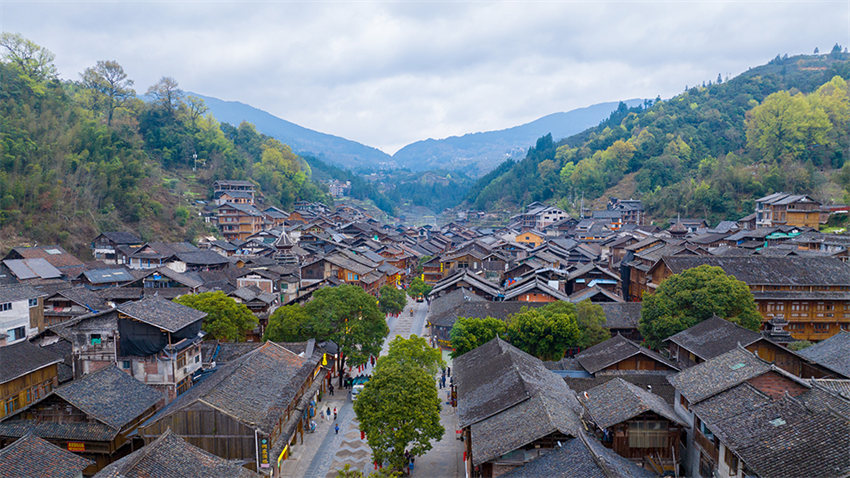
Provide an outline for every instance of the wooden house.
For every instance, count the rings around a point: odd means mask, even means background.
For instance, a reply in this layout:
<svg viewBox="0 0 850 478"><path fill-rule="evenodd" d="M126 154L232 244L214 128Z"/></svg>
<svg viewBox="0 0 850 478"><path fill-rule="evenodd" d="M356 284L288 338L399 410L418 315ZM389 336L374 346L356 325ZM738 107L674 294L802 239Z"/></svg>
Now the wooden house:
<svg viewBox="0 0 850 478"><path fill-rule="evenodd" d="M234 360L226 363L147 422L140 430L140 434L149 445L169 429L189 443L219 457L235 461L252 470L278 476L287 465L286 461L293 447L302 446L304 430L309 427L311 400L325 387L327 371L322 365L323 354L309 345L302 355L298 355L273 342L268 342Z"/></svg>
<svg viewBox="0 0 850 478"><path fill-rule="evenodd" d="M108 309L109 307L100 295L93 291L85 287L74 287L72 288L60 290L44 299L44 319L46 327L50 327L80 316L99 311Z"/></svg>
<svg viewBox="0 0 850 478"><path fill-rule="evenodd" d="M44 329L44 298L48 295L28 285L14 285L0 286L0 347L23 341Z"/></svg>
<svg viewBox="0 0 850 478"><path fill-rule="evenodd" d="M684 451L681 441L685 434L688 426L676 413L671 405L658 396L618 377L578 394L579 398L589 412L590 418L597 428L597 434L605 445L618 454L635 462L644 468L655 471L659 475L677 470Z"/></svg>
<svg viewBox="0 0 850 478"><path fill-rule="evenodd" d="M533 230L529 230L520 233L516 235L515 242L534 248L542 245L545 241L545 235L541 232Z"/></svg>
<svg viewBox="0 0 850 478"><path fill-rule="evenodd" d="M71 451L94 463L85 470L86 475L91 475L115 460L129 453L134 448L133 437L138 426L162 406L164 399L161 393L139 382L113 365L57 388L38 403L9 417L0 424L0 442L11 442L28 433L32 433L64 449ZM139 440L135 447L142 446Z"/></svg>
<svg viewBox="0 0 850 478"><path fill-rule="evenodd" d="M780 316L789 322L788 330L796 340L823 340L845 329L850 330L850 265L833 257L778 257L752 255L748 256L666 256L649 270L647 288L653 290L669 276L703 264L720 267L728 274L748 284L765 324L772 318Z"/></svg>
<svg viewBox="0 0 850 478"><path fill-rule="evenodd" d="M116 308L117 314L118 348L116 360L122 368L138 380L162 391L169 402L192 386L192 377L195 371L201 368L200 357L201 326L206 313L176 303L157 296L153 296L139 301L122 304Z"/></svg>
<svg viewBox="0 0 850 478"><path fill-rule="evenodd" d="M58 385L58 377L57 364L63 361L62 357L27 341L23 341L18 343L0 348L0 408L0 419L27 407L43 398Z"/></svg>
<svg viewBox="0 0 850 478"><path fill-rule="evenodd" d="M586 349L575 356L575 358L583 369L591 375L622 370L652 370L664 372L675 372L679 370L678 366L654 351L647 349L620 335L617 335L609 339Z"/></svg>
<svg viewBox="0 0 850 478"><path fill-rule="evenodd" d="M767 227L783 225L818 228L820 223L821 203L806 195L795 195L779 192L760 198L756 200L756 227Z"/></svg>
<svg viewBox="0 0 850 478"><path fill-rule="evenodd" d="M487 478L501 475L535 460L545 453L556 448L559 444L583 435L584 429L581 419L581 407L574 394L560 377L548 371L540 360L520 350L497 337L456 359L453 366L457 388L457 406L458 428L462 430L466 457L466 476Z"/></svg>
<svg viewBox="0 0 850 478"><path fill-rule="evenodd" d="M123 263L124 256L118 252L120 247L133 248L143 245L143 241L133 233L117 231L110 231L102 233L92 240L91 247L94 259L99 260L107 264L119 264Z"/></svg>
<svg viewBox="0 0 850 478"><path fill-rule="evenodd" d="M714 316L670 337L665 340L671 360L675 361L681 369L691 367L741 346L765 360L796 376L806 378L843 378L844 376L807 358L802 354L798 354L767 339L760 333L746 329L727 320Z"/></svg>
<svg viewBox="0 0 850 478"><path fill-rule="evenodd" d="M240 204L226 203L216 207L217 218L217 222L219 229L226 240L231 241L235 239L245 240L252 235L263 230L265 222L265 217L264 213L255 207L249 204Z"/></svg>

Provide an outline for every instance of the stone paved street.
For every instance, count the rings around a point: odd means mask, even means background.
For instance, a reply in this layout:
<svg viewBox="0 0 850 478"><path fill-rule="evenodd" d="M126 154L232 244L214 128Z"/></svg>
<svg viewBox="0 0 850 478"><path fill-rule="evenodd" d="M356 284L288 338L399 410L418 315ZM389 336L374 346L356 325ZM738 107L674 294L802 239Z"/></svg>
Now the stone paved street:
<svg viewBox="0 0 850 478"><path fill-rule="evenodd" d="M361 440L357 421L347 391L338 392L334 397L326 397L319 405L323 407L337 407L339 411L338 420L340 431L338 435L334 433L333 424L325 420L317 419L317 432L306 435L304 445L296 449L284 470L283 477L332 478L347 464L367 474L374 470L371 460L371 451L365 440ZM455 439L456 412L450 405L446 405L446 390L440 390L440 397L444 403L441 413L441 421L446 431L442 440L434 444L434 448L425 455L416 459L413 476L441 478L463 477L462 442ZM392 339L399 335L406 337L412 334L423 335L428 308L427 303L418 303L411 301L399 317L388 317L390 333L380 354L385 354Z"/></svg>

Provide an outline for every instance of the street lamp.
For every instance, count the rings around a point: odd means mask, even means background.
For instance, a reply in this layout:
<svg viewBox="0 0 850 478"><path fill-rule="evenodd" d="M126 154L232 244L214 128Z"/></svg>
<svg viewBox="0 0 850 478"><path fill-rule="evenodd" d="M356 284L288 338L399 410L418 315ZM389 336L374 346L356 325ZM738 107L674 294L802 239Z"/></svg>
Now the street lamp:
<svg viewBox="0 0 850 478"><path fill-rule="evenodd" d="M197 160L198 156L197 153L193 153L192 158L193 156L193 171L196 171Z"/></svg>

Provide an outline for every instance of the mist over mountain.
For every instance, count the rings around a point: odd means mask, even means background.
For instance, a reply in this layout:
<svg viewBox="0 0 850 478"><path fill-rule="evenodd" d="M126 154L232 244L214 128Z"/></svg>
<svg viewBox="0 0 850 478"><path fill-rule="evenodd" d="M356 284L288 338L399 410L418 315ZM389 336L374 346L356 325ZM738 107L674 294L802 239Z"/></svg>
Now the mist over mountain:
<svg viewBox="0 0 850 478"><path fill-rule="evenodd" d="M315 131L277 117L260 109L240 102L224 100L196 93L189 93L203 99L216 119L235 125L245 121L253 123L259 132L276 138L288 145L297 153L312 156L332 164L351 169L390 169L400 167L414 171L437 170L461 171L473 177L482 176L509 157L521 158L540 136L550 133L555 139L565 138L598 124L617 108L619 102L606 102L566 112L554 113L525 124L501 130L473 133L441 139L429 139L409 144L391 156L375 148L341 137ZM632 99L624 102L630 107L640 104L642 100Z"/></svg>
<svg viewBox="0 0 850 478"><path fill-rule="evenodd" d="M440 139L429 139L412 143L394 153L393 158L398 165L415 171L432 169L461 170L472 176L480 176L493 169L506 159L511 157L518 158L524 157L529 147L535 144L536 139L549 133L556 139L566 138L586 129L597 125L617 109L619 101L598 104L565 112L554 113L522 125L500 130L472 133ZM637 106L643 102L640 98L623 101L630 107Z"/></svg>

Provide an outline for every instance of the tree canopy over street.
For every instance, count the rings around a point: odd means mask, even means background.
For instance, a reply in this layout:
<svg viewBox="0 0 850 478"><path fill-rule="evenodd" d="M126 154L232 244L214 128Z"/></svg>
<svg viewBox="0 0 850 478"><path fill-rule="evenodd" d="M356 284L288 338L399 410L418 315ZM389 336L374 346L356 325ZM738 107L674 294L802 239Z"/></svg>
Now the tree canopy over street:
<svg viewBox="0 0 850 478"><path fill-rule="evenodd" d="M397 314L403 311L407 301L407 298L404 292L392 285L385 285L380 288L379 308L384 314Z"/></svg>
<svg viewBox="0 0 850 478"><path fill-rule="evenodd" d="M492 317L480 318L469 318L459 317L456 321L450 332L450 340L454 350L451 354L452 358L456 358L472 350L494 338L498 335L504 337L507 330L507 326L504 321Z"/></svg>
<svg viewBox="0 0 850 478"><path fill-rule="evenodd" d="M659 285L655 293L644 296L639 326L639 330L649 346L655 348L659 347L663 340L673 335L715 315L752 330L758 330L762 320L757 308L752 294L746 284L727 274L721 268L707 265L702 265L670 276Z"/></svg>
<svg viewBox="0 0 850 478"><path fill-rule="evenodd" d="M354 409L373 454L373 460L378 463L388 462L396 470L402 469L407 462L404 452L408 451L415 456L420 456L432 448L432 442L440 439L445 431L440 422L440 402L434 376L441 362L439 350L431 348L425 339L413 335L406 339L398 337L391 342L388 355L379 358L372 378L366 384L354 403Z"/></svg>

